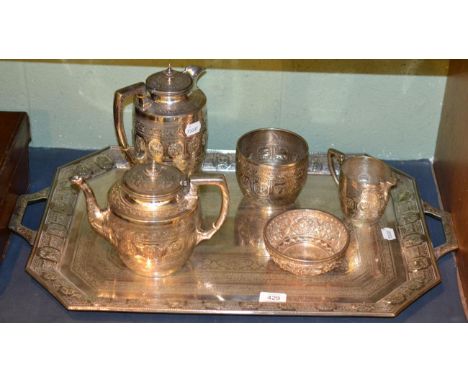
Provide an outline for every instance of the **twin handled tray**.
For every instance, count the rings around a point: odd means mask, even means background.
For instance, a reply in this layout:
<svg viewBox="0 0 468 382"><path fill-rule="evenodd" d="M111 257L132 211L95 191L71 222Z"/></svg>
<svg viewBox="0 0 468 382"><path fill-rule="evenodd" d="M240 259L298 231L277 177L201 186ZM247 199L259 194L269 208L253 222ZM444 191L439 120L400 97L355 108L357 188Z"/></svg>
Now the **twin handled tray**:
<svg viewBox="0 0 468 382"><path fill-rule="evenodd" d="M202 170L224 173L231 194L229 214L223 226L214 237L198 246L183 269L168 277L156 279L136 275L124 265L111 245L92 230L87 220L84 196L70 184L69 179L76 174L87 177L101 206L105 206L107 190L130 166L118 147L111 147L58 168L52 187L37 193L21 196L9 227L27 239L33 247L26 270L68 309L86 311L156 312L177 313L354 316L395 316L440 281L437 263L439 257L457 248L449 214L421 202L414 179L393 168L399 182L391 191L391 199L379 224L372 226L351 227L351 240L343 261L335 270L318 276L296 276L281 269L273 263L265 249L262 237L263 226L278 210L252 206L243 196L238 187L235 172L235 152L214 151L208 153ZM307 182L294 207L321 209L342 218L337 188L328 171L326 155L311 155ZM36 232L21 224L27 204L40 199L48 199L40 229ZM219 209L219 196L207 187L201 190L201 207L204 223L208 226L214 221ZM442 220L447 243L433 249L424 219L425 212Z"/></svg>

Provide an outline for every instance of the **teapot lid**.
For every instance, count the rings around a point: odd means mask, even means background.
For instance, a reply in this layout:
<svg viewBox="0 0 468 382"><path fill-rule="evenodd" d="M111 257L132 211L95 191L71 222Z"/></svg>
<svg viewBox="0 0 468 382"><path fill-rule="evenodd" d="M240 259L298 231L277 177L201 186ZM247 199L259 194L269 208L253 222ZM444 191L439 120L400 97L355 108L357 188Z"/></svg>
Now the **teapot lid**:
<svg viewBox="0 0 468 382"><path fill-rule="evenodd" d="M184 174L174 167L152 162L143 164L136 165L125 173L122 178L110 188L108 198L109 206L113 213L130 221L139 222L155 222L170 219L184 212L187 207L187 203L184 198L180 198L181 195L185 195L187 191L188 181Z"/></svg>
<svg viewBox="0 0 468 382"><path fill-rule="evenodd" d="M175 95L185 93L192 88L193 82L191 75L187 72L182 72L172 69L170 64L166 70L153 74L146 79L146 87L150 94Z"/></svg>
<svg viewBox="0 0 468 382"><path fill-rule="evenodd" d="M175 167L159 164L155 162L151 162L134 166L132 169L125 173L122 179L123 185L132 193L145 198L149 198L164 199L172 197L183 187L185 176Z"/></svg>

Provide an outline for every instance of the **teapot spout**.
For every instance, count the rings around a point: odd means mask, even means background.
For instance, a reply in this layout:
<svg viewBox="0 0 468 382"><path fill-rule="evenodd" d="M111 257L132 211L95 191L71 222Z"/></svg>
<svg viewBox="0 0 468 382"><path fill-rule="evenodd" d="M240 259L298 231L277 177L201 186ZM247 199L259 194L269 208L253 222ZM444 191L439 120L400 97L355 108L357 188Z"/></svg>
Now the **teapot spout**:
<svg viewBox="0 0 468 382"><path fill-rule="evenodd" d="M95 195L93 191L89 186L85 180L81 176L75 175L70 180L71 183L79 187L83 191L85 198L87 208L88 220L93 229L108 240L110 241L110 231L108 225L108 217L110 212L109 209L102 210L98 205L96 199Z"/></svg>

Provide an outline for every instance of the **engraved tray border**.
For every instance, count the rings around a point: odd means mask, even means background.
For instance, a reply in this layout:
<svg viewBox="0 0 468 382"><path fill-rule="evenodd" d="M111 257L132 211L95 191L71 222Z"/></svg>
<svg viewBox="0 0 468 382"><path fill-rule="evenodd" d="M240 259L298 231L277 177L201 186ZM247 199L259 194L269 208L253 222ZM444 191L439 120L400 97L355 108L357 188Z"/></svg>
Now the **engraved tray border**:
<svg viewBox="0 0 468 382"><path fill-rule="evenodd" d="M128 164L117 146L112 146L72 162L58 168L54 179L38 234L25 270L33 277L69 310L94 311L224 314L299 315L332 316L374 316L393 317L441 281L424 216L422 205L414 178L396 169L393 169L399 178L398 186L392 189L391 196L396 218L397 230L396 234L399 242L408 279L375 303L326 302L310 303L264 303L249 301L206 301L202 299L194 299L183 305L178 301L141 298L119 300L105 297L98 297L91 299L60 273L59 264L66 245L68 230L71 223L79 193L70 187L69 178L78 173L89 178L99 176L114 168L127 168ZM235 172L235 151L208 151L203 167L204 171ZM309 164L309 174L329 174L326 154L311 154Z"/></svg>

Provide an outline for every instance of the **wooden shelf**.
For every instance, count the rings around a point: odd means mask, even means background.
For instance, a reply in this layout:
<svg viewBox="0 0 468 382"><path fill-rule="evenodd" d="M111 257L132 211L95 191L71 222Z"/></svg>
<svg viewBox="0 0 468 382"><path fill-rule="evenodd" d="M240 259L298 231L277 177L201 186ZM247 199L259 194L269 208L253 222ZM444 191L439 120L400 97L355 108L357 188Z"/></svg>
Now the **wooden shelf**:
<svg viewBox="0 0 468 382"><path fill-rule="evenodd" d="M444 209L452 213L455 229L459 243L459 249L456 254L459 289L466 316L468 317L468 183L468 60L451 60L449 70L443 107L434 160L434 168L443 204Z"/></svg>

